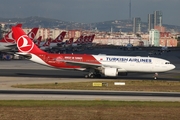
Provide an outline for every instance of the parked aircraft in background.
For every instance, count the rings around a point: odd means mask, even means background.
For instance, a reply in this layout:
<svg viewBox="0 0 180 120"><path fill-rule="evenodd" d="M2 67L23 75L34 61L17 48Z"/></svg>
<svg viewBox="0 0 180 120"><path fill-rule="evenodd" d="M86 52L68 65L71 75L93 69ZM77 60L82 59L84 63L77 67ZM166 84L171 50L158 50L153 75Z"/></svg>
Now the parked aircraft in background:
<svg viewBox="0 0 180 120"><path fill-rule="evenodd" d="M166 39L165 46L162 46L160 51L163 52L170 52L170 51L167 46L167 41Z"/></svg>
<svg viewBox="0 0 180 120"><path fill-rule="evenodd" d="M125 46L121 46L120 49L125 50L137 50L140 49L136 46L133 46L133 44L131 44L130 39L130 35L129 37L129 43Z"/></svg>
<svg viewBox="0 0 180 120"><path fill-rule="evenodd" d="M63 42L64 38L66 34L66 32L64 31L60 33L55 39L51 41L50 46L51 48L54 47L60 46Z"/></svg>
<svg viewBox="0 0 180 120"><path fill-rule="evenodd" d="M35 43L39 48L42 40L42 36L39 36L35 42Z"/></svg>
<svg viewBox="0 0 180 120"><path fill-rule="evenodd" d="M43 44L38 47L42 50L49 50L50 48L50 46L52 39L50 38L48 39L44 42L43 43Z"/></svg>
<svg viewBox="0 0 180 120"><path fill-rule="evenodd" d="M49 51L51 49L57 47L55 48L60 48L61 46L62 43L63 45L63 40L66 34L66 32L61 32L53 41L52 38L47 39L45 42L40 42L39 44L39 48L42 50Z"/></svg>
<svg viewBox="0 0 180 120"><path fill-rule="evenodd" d="M102 75L106 76L115 77L119 75L127 75L127 73L132 72L152 73L156 73L157 76L157 72L165 72L171 70L175 68L176 67L167 60L158 58L150 57L144 57L122 56L103 55L71 54L57 54L47 53L38 48L34 43L25 33L20 27L12 27L13 35L15 39L17 44L17 48L19 49L18 55L22 55L28 59L37 63L51 67L62 69L74 70L89 71L89 74L85 75L85 77L99 77ZM158 77L156 76L153 78L155 79Z"/></svg>
<svg viewBox="0 0 180 120"><path fill-rule="evenodd" d="M15 41L12 35L13 34L12 31L8 32L0 41L0 50L1 52L5 52L9 51L14 50L17 48L17 44L16 46ZM35 37L39 28L34 28L26 35L28 35L30 39L34 40ZM22 24L18 24L15 26L20 27L22 26Z"/></svg>
<svg viewBox="0 0 180 120"><path fill-rule="evenodd" d="M76 41L72 43L72 47L73 51L78 51L76 50L83 48L81 47L86 48L91 48L93 44L92 42L93 42L95 35L94 33L93 35L85 36L81 35Z"/></svg>
<svg viewBox="0 0 180 120"><path fill-rule="evenodd" d="M81 35L76 41L72 43L72 47L80 47L83 40L83 35Z"/></svg>
<svg viewBox="0 0 180 120"><path fill-rule="evenodd" d="M74 38L70 38L70 39L65 41L64 47L68 49L71 49L72 47L73 42Z"/></svg>

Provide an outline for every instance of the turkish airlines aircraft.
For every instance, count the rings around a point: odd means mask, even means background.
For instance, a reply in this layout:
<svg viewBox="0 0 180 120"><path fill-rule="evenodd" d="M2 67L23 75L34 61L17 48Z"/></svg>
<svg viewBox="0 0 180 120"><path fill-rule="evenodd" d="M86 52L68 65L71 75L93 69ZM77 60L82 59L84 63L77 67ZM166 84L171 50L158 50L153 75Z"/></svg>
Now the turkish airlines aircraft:
<svg viewBox="0 0 180 120"><path fill-rule="evenodd" d="M151 57L144 57L122 56L118 56L102 55L98 55L76 54L57 54L47 53L38 48L34 43L25 33L20 27L12 27L13 34L15 39L17 43L17 46L20 52L16 54L25 56L28 59L37 63L51 67L62 69L80 70L85 71L89 71L89 74L84 77L94 77L98 76L98 77L102 75L107 76L115 77L119 75L127 75L128 72L135 72L150 73L165 72L171 70L175 68L175 66L168 61L163 59ZM153 77L156 79L157 77L158 76Z"/></svg>
<svg viewBox="0 0 180 120"><path fill-rule="evenodd" d="M64 38L66 34L66 32L64 31L62 32L53 40L51 42L49 47L52 47L50 48L54 47L59 46L57 45L62 43Z"/></svg>
<svg viewBox="0 0 180 120"><path fill-rule="evenodd" d="M0 41L0 51L5 51L3 52L7 51L17 48L17 44L16 46L15 41L12 35L13 34L12 31L8 32ZM34 28L26 35L28 35L30 39L34 40L35 37L39 28ZM20 27L23 25L21 24L17 24L16 27Z"/></svg>
<svg viewBox="0 0 180 120"><path fill-rule="evenodd" d="M42 36L39 36L36 41L35 44L39 47L40 47L41 39L42 41Z"/></svg>
<svg viewBox="0 0 180 120"><path fill-rule="evenodd" d="M38 47L42 50L46 50L50 49L50 44L52 40L50 37L48 40L47 40L40 46Z"/></svg>
<svg viewBox="0 0 180 120"><path fill-rule="evenodd" d="M70 39L65 41L65 47L67 48L71 48L73 43L74 38L70 38Z"/></svg>

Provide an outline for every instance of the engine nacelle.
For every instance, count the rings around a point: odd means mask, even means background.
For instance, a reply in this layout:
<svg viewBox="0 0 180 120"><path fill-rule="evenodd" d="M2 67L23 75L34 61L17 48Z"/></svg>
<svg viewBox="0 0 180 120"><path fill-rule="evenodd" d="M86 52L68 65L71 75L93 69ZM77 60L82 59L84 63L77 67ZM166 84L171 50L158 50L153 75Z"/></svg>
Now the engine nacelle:
<svg viewBox="0 0 180 120"><path fill-rule="evenodd" d="M103 70L103 72L105 76L109 76L113 77L118 76L118 69L116 68L105 67Z"/></svg>

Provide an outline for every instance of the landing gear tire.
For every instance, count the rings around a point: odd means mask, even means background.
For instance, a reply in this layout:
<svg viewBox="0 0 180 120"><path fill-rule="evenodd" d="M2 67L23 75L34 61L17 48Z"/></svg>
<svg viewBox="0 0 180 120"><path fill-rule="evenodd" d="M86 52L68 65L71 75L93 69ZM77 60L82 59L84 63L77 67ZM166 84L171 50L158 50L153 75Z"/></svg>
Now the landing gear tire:
<svg viewBox="0 0 180 120"><path fill-rule="evenodd" d="M89 78L89 76L87 75L85 75L85 78Z"/></svg>
<svg viewBox="0 0 180 120"><path fill-rule="evenodd" d="M84 78L100 78L101 76L101 74L88 74L84 76L86 77Z"/></svg>
<svg viewBox="0 0 180 120"><path fill-rule="evenodd" d="M154 77L154 80L158 79L156 78L158 77Z"/></svg>
<svg viewBox="0 0 180 120"><path fill-rule="evenodd" d="M158 79L158 73L156 73L155 72L154 77L155 80Z"/></svg>
<svg viewBox="0 0 180 120"><path fill-rule="evenodd" d="M92 74L88 76L91 78L94 78L95 76L96 75Z"/></svg>

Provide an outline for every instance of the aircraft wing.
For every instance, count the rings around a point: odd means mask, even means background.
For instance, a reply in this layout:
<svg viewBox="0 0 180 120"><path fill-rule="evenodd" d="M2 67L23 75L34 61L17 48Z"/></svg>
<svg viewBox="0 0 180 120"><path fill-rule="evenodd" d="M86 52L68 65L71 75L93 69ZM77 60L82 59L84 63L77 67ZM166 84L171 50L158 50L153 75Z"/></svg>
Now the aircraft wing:
<svg viewBox="0 0 180 120"><path fill-rule="evenodd" d="M4 46L6 47L13 48L17 48L17 44L13 44L9 45Z"/></svg>
<svg viewBox="0 0 180 120"><path fill-rule="evenodd" d="M71 65L80 66L83 68L93 68L102 67L102 64L93 63L85 62L76 61L68 60L61 60L64 62Z"/></svg>
<svg viewBox="0 0 180 120"><path fill-rule="evenodd" d="M23 57L27 59L30 59L31 58L31 54L19 52L16 52L15 55L18 55Z"/></svg>
<svg viewBox="0 0 180 120"><path fill-rule="evenodd" d="M80 66L83 68L92 68L105 67L112 67L117 68L117 66L107 65L95 63L83 62L78 61L66 60L61 60L64 62L71 65ZM120 68L118 69L123 69L121 68Z"/></svg>

